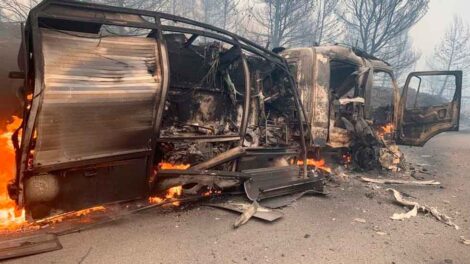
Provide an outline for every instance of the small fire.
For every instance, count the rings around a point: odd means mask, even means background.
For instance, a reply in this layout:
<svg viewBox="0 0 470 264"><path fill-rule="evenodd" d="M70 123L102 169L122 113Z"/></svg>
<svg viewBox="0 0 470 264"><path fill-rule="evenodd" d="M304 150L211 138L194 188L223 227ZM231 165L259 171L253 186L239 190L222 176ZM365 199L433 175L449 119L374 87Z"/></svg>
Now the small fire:
<svg viewBox="0 0 470 264"><path fill-rule="evenodd" d="M183 189L182 186L176 186L167 190L164 198L157 196L149 197L148 201L152 204L158 204L168 200L179 198L182 194ZM175 201L171 203L173 204L171 205L177 206L181 205L179 201Z"/></svg>
<svg viewBox="0 0 470 264"><path fill-rule="evenodd" d="M210 188L210 189L205 192L204 191L201 195L204 197L207 197L215 195L219 195L223 193L221 192L223 191L212 188Z"/></svg>
<svg viewBox="0 0 470 264"><path fill-rule="evenodd" d="M182 186L176 186L167 190L165 196L163 197L159 196L155 196L149 197L148 202L152 204L158 204L168 200L179 198L182 194L183 189ZM185 170L189 168L191 166L188 164L176 164L168 162L160 162L158 165L158 169L157 168L155 171L156 174L158 174L158 170L159 169L166 170ZM179 201L175 201L171 204L175 206L177 206L181 205Z"/></svg>
<svg viewBox="0 0 470 264"><path fill-rule="evenodd" d="M191 166L188 164L175 164L167 162L162 162L158 165L160 169L169 170L173 169L174 170L185 170L189 168Z"/></svg>
<svg viewBox="0 0 470 264"><path fill-rule="evenodd" d="M23 228L28 225L25 218L25 211L21 208L17 208L15 201L10 199L7 188L9 182L14 179L16 169L15 150L11 140L14 131L21 125L22 119L13 115L13 121L8 124L5 131L0 131L0 152L1 156L0 165L0 231L11 231Z"/></svg>
<svg viewBox="0 0 470 264"><path fill-rule="evenodd" d="M107 209L103 206L96 206L94 207L93 207L77 211L70 212L58 215L53 216L36 221L35 223L39 224L43 223L54 224L62 222L65 220L69 219L82 217L90 214L96 212L103 212Z"/></svg>
<svg viewBox="0 0 470 264"><path fill-rule="evenodd" d="M307 159L307 165L309 166L313 166L326 172L330 173L332 172L331 168L327 166L325 160L323 159L318 160L314 159ZM297 165L303 165L303 161L301 160L300 159L297 163Z"/></svg>
<svg viewBox="0 0 470 264"><path fill-rule="evenodd" d="M395 128L393 124L389 123L382 126L378 127L376 131L378 136L382 139L384 139L386 134L389 134L394 132Z"/></svg>
<svg viewBox="0 0 470 264"><path fill-rule="evenodd" d="M16 169L15 150L11 140L12 136L15 131L22 124L22 119L13 115L13 121L8 124L5 131L0 131L0 152L1 156L0 163L0 233L11 232L21 230L34 230L40 228L39 223L50 223L52 224L62 222L63 220L75 217L81 217L90 213L105 210L104 206L99 206L78 211L67 213L61 215L49 217L33 223L26 221L25 211L24 208L17 208L15 201L11 200L8 194L7 187L10 181L14 179Z"/></svg>

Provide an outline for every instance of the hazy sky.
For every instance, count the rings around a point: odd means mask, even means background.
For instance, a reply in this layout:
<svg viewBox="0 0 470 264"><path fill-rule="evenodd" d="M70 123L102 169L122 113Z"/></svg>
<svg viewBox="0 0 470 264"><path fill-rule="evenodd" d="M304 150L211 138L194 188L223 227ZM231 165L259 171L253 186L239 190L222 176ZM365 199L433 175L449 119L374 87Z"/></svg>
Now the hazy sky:
<svg viewBox="0 0 470 264"><path fill-rule="evenodd" d="M431 54L432 54L434 48L439 42L452 21L454 14L460 15L466 23L470 23L470 16L468 12L470 9L470 0L430 0L430 7L428 13L411 29L410 33L413 40L414 47L422 52L422 57L415 70L421 70L425 69L425 58Z"/></svg>

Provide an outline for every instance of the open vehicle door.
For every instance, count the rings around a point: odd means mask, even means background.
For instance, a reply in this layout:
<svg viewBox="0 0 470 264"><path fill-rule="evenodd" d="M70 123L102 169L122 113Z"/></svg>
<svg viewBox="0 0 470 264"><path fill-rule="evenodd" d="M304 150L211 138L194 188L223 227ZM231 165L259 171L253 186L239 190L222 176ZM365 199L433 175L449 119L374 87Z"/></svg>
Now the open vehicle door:
<svg viewBox="0 0 470 264"><path fill-rule="evenodd" d="M404 86L400 103L397 133L397 143L405 145L418 146L422 146L432 137L442 132L449 131L458 131L459 127L462 81L462 71L431 71L429 72L414 72L409 75Z"/></svg>

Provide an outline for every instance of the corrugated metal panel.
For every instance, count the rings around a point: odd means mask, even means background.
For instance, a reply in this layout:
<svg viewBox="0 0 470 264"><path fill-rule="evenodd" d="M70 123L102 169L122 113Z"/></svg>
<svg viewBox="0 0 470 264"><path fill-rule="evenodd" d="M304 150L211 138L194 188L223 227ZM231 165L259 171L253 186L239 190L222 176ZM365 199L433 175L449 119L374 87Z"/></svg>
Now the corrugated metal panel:
<svg viewBox="0 0 470 264"><path fill-rule="evenodd" d="M36 166L57 164L64 162L110 156L148 150L150 149L149 142L152 135L155 105L161 88L161 72L156 54L156 42L153 38L112 36L99 39L97 35L63 32L41 29L41 34L43 43L45 88L37 126L38 135L34 161Z"/></svg>

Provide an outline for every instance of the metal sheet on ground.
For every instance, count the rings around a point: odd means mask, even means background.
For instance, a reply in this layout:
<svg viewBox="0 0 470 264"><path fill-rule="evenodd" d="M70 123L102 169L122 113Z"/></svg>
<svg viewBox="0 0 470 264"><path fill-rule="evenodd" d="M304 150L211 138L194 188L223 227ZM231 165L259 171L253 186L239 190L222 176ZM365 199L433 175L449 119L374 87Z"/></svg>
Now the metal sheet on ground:
<svg viewBox="0 0 470 264"><path fill-rule="evenodd" d="M37 254L52 251L63 249L56 235L52 234L39 234L41 235L36 235L18 238L0 242L0 260L2 260L25 256Z"/></svg>
<svg viewBox="0 0 470 264"><path fill-rule="evenodd" d="M287 206L293 203L305 195L309 194L311 195L316 194L320 194L324 195L324 193L312 190L308 190L303 192L297 193L291 195L287 195L279 197L275 197L261 201L260 200L260 205L267 208L271 209L275 209Z"/></svg>
<svg viewBox="0 0 470 264"><path fill-rule="evenodd" d="M254 217L265 221L272 222L277 220L283 217L284 214L282 212L276 211L266 208L260 206L259 208L258 206L256 213L252 216ZM243 213L251 204L240 202L222 202L220 203L216 203L204 204L207 206L233 211L240 213Z"/></svg>

